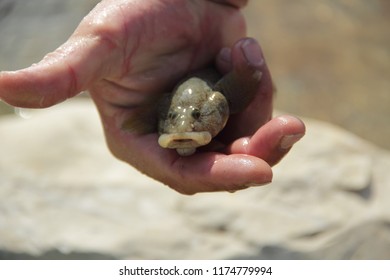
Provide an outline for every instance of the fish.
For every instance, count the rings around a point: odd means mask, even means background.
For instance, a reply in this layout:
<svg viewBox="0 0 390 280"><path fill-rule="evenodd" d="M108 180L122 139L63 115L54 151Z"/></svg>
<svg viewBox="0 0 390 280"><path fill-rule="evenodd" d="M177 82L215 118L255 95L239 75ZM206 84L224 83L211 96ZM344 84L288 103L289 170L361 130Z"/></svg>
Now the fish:
<svg viewBox="0 0 390 280"><path fill-rule="evenodd" d="M262 74L261 70L241 71L234 70L222 76L215 68L209 68L194 73L188 76L177 84L171 92L164 95L159 102L157 110L158 118L158 143L162 148L175 149L180 156L189 156L194 154L197 148L209 144L223 129L226 125L230 116L241 112L248 106L255 96L260 84Z"/></svg>

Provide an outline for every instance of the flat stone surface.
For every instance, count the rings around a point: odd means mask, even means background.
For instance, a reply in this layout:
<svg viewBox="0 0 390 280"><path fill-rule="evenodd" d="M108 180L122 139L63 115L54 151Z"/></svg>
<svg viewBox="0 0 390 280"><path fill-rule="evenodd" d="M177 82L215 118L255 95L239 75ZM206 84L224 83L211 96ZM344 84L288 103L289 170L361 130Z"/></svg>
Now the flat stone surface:
<svg viewBox="0 0 390 280"><path fill-rule="evenodd" d="M327 123L307 119L307 135L274 170L274 180L272 184L234 193L214 193L183 196L117 160L108 152L95 108L89 100L75 99L50 109L23 111L31 118L25 119L15 116L0 117L0 258L62 258L197 259L319 259L390 259L390 210L389 206L390 189L390 156L388 152L375 147L352 134Z"/></svg>

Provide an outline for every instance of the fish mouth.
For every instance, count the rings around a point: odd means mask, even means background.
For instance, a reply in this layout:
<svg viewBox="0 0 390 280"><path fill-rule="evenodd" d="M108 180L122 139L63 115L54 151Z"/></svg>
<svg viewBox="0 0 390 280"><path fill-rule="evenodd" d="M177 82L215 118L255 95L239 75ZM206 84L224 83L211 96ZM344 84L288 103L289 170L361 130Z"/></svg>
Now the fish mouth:
<svg viewBox="0 0 390 280"><path fill-rule="evenodd" d="M169 133L160 135L158 142L160 146L164 148L177 149L187 149L196 148L207 144L211 142L212 137L210 133L206 131L200 132L193 132L173 133Z"/></svg>

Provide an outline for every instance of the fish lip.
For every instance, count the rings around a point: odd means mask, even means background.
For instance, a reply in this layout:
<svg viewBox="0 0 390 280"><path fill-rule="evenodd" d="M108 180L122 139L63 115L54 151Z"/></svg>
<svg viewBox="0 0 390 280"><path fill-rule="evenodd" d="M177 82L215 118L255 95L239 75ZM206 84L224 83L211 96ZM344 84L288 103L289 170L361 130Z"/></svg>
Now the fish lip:
<svg viewBox="0 0 390 280"><path fill-rule="evenodd" d="M179 148L194 148L208 144L211 141L212 137L211 133L207 131L203 131L199 132L191 132L173 133L169 133L161 134L158 140L159 145L164 148L176 149Z"/></svg>

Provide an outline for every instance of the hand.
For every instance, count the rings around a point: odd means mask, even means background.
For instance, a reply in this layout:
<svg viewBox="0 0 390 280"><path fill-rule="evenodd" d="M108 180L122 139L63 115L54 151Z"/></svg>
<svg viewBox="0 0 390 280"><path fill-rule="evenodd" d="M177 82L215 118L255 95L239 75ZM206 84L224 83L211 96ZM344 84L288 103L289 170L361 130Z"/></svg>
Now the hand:
<svg viewBox="0 0 390 280"><path fill-rule="evenodd" d="M166 184L181 193L186 194L209 191L234 191L252 186L269 183L272 179L271 166L277 163L303 135L305 129L303 123L294 117L284 116L271 120L273 92L271 78L260 48L254 39L237 40L245 35L245 23L239 9L245 4L246 0L206 1L158 0L141 1L123 0L103 0L84 19L66 43L45 57L41 62L23 70L0 73L0 98L14 106L41 108L53 105L73 96L84 90L89 90L100 114L109 148L116 157L132 165L144 173ZM121 129L123 124L129 118L136 118L146 111L149 102L168 90L185 74L208 65L216 57L217 68L223 73L247 63L255 64L263 73L261 86L254 100L244 112L231 117L227 126L219 139L226 144L224 153L201 152L189 157L179 157L175 151L161 148L157 143L158 133L138 134Z"/></svg>

